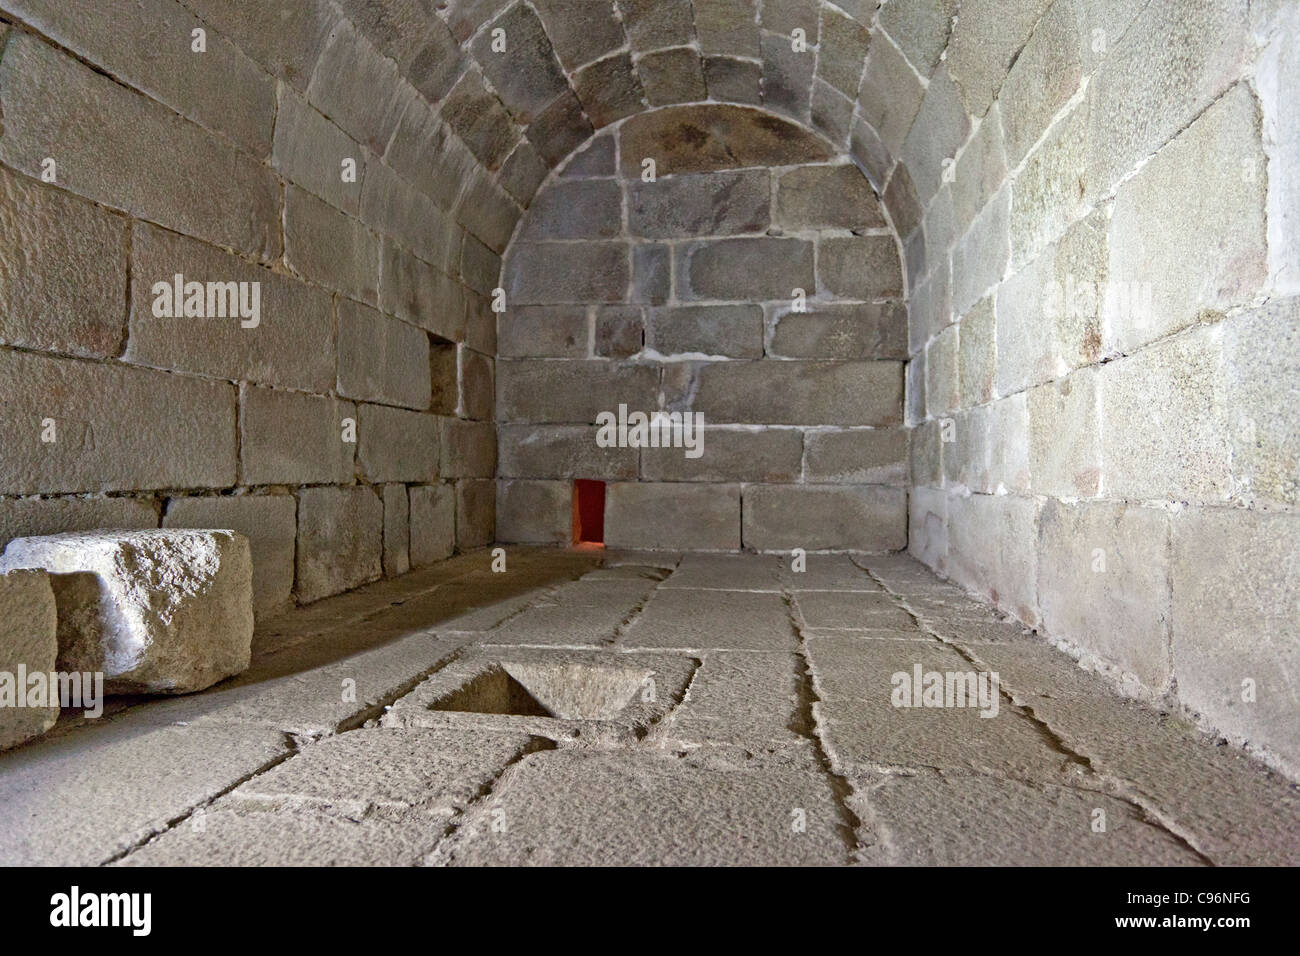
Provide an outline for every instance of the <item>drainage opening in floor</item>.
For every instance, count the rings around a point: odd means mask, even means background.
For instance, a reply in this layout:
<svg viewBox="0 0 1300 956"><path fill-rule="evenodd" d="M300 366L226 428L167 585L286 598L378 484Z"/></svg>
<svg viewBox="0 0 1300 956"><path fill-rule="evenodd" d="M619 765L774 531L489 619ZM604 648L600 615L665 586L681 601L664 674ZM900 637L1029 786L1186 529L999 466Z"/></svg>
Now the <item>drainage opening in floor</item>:
<svg viewBox="0 0 1300 956"><path fill-rule="evenodd" d="M429 710L556 718L571 720L600 720L614 718L634 700L653 674L649 670L586 665L574 663L542 664L509 662L497 664L477 674L453 691L429 705Z"/></svg>
<svg viewBox="0 0 1300 956"><path fill-rule="evenodd" d="M575 547L600 548L604 547L604 522L606 489L604 481L576 479L573 486L572 513L572 543Z"/></svg>

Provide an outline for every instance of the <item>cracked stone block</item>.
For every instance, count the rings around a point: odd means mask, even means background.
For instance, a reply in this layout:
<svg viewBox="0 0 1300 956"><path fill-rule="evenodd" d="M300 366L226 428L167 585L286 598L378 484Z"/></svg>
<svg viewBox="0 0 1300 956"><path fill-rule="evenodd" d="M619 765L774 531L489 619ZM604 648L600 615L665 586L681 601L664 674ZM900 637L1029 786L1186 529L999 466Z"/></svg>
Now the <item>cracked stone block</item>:
<svg viewBox="0 0 1300 956"><path fill-rule="evenodd" d="M388 812L413 810L444 818L472 803L507 766L535 748L532 737L521 734L482 735L451 730L393 729L360 729L309 744L289 759L237 787L227 800L237 809L301 808L357 819L372 811Z"/></svg>
<svg viewBox="0 0 1300 956"><path fill-rule="evenodd" d="M60 711L59 690L57 682L53 689L53 699L48 698L43 706L30 706L28 680L18 678L20 667L28 674L50 674L55 672L58 652L56 604L48 573L32 570L12 570L0 574L0 678L8 684L4 706L0 707L0 750L4 750L44 733L54 726Z"/></svg>
<svg viewBox="0 0 1300 956"><path fill-rule="evenodd" d="M185 816L194 808L279 759L289 750L282 733L260 727L173 725L151 721L143 712L135 711L106 720L90 722L75 733L52 735L5 756L5 772L0 777L0 825L8 837L0 848L0 859L5 865L96 866L114 859Z"/></svg>
<svg viewBox="0 0 1300 956"><path fill-rule="evenodd" d="M1103 780L1092 781L1090 787L1068 787L975 775L929 773L917 775L892 775L859 790L849 804L871 821L870 832L878 841L866 853L867 860L876 864L948 866L1047 865L1100 866L1202 866L1205 860L1138 806L1102 792ZM1098 831L1093 825L1104 818L1104 830Z"/></svg>
<svg viewBox="0 0 1300 956"><path fill-rule="evenodd" d="M49 572L59 610L59 670L103 673L108 693L190 693L248 668L253 628L252 565L247 538L230 531L145 530L113 532L71 533L10 541L0 561L4 569L42 568Z"/></svg>
<svg viewBox="0 0 1300 956"><path fill-rule="evenodd" d="M960 0L891 0L880 11L880 24L912 63L920 75L929 76L938 63L950 37L953 21L959 10ZM872 48L873 53L887 44L877 43Z"/></svg>
<svg viewBox="0 0 1300 956"><path fill-rule="evenodd" d="M605 541L610 547L655 550L678 550L688 548L711 550L737 550L740 546L740 489L739 485L620 482L607 485L605 525ZM667 512L675 514L674 521L666 522L662 516Z"/></svg>
<svg viewBox="0 0 1300 956"><path fill-rule="evenodd" d="M498 787L491 802L483 805L432 856L431 863L465 865L527 861L537 865L581 864L613 859L628 865L761 865L765 863L824 865L845 862L849 849L841 832L847 821L827 781L804 764L758 771L735 764L709 766L665 754L620 755L593 751L566 751L528 755ZM792 824L794 810L802 810L806 828L798 831ZM505 832L493 832L492 815L506 821ZM615 806L605 796L613 791L621 794Z"/></svg>
<svg viewBox="0 0 1300 956"><path fill-rule="evenodd" d="M944 59L960 93L965 111L974 117L982 116L998 93L1008 72L1051 0L1027 0L1010 8L994 0L965 0L956 20Z"/></svg>

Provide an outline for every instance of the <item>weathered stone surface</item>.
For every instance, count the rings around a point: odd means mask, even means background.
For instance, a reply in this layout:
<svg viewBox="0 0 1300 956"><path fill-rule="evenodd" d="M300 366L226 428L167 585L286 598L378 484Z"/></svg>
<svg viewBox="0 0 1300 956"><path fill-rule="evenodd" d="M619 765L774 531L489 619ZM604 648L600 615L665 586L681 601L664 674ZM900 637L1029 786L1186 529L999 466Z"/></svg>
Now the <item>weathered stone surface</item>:
<svg viewBox="0 0 1300 956"><path fill-rule="evenodd" d="M509 823L505 833L492 833L489 809L484 807L449 840L440 845L432 861L442 864L477 865L526 859L542 865L582 864L609 858L609 847L619 847L617 858L625 864L758 864L779 861L819 865L842 862L847 854L838 830L843 821L827 782L804 768L754 773L741 767L696 766L670 756L647 754L632 760L598 752L569 751L529 755L498 791L496 807ZM804 809L807 831L795 833L791 825L791 808ZM616 810L599 796L616 785L625 796ZM676 821L688 812L694 825L685 829Z"/></svg>
<svg viewBox="0 0 1300 956"><path fill-rule="evenodd" d="M1221 310L1252 300L1267 280L1265 156L1260 145L1259 106L1248 86L1236 86L1155 156L1136 177L1118 190L1109 232L1109 277L1112 282L1147 284L1151 301L1116 301L1107 305L1108 348L1124 353L1197 321L1208 310ZM1234 163L1224 164L1222 156L1234 155ZM1215 236L1212 248L1204 241L1206 236Z"/></svg>
<svg viewBox="0 0 1300 956"><path fill-rule="evenodd" d="M865 362L762 361L714 363L701 367L695 406L712 423L732 423L814 425L887 425L901 423L902 381L900 362Z"/></svg>
<svg viewBox="0 0 1300 956"><path fill-rule="evenodd" d="M203 497L185 497L169 499L162 521L163 528L228 529L247 538L252 562L253 610L259 619L290 606L294 575L294 556L296 525L296 503L290 495L226 495Z"/></svg>
<svg viewBox="0 0 1300 956"><path fill-rule="evenodd" d="M143 223L136 223L131 234L131 272L130 333L124 358L128 362L228 379L317 392L327 392L334 382L336 357L333 309L327 292L248 263L211 246ZM176 274L182 274L185 282L220 283L247 283L247 298L241 290L232 301L236 308L214 301L217 312L201 319L190 316L159 317L154 314L155 283L174 285ZM237 310L253 303L252 283L257 284L257 315L246 319Z"/></svg>
<svg viewBox="0 0 1300 956"><path fill-rule="evenodd" d="M1011 250L1011 236L1009 222L1011 199L1010 187L1005 185L977 217L963 239L954 246L952 264L952 308L955 315L963 316L1002 280L1010 260Z"/></svg>
<svg viewBox="0 0 1300 956"><path fill-rule="evenodd" d="M911 61L920 74L928 76L937 64L948 42L954 17L958 14L960 0L891 0L880 11L880 24ZM871 50L872 56L886 44L876 42Z"/></svg>
<svg viewBox="0 0 1300 956"><path fill-rule="evenodd" d="M822 430L811 431L807 433L804 475L808 481L900 485L906 482L908 467L908 434L903 428L882 429Z"/></svg>
<svg viewBox="0 0 1300 956"><path fill-rule="evenodd" d="M640 50L648 50L690 43L694 37L694 12L690 0L616 0L629 39L633 47Z"/></svg>
<svg viewBox="0 0 1300 956"><path fill-rule="evenodd" d="M587 310L583 305L568 306L545 306L512 308L498 317L498 354L500 358L586 358L589 336Z"/></svg>
<svg viewBox="0 0 1300 956"><path fill-rule="evenodd" d="M0 425L0 441L6 452L0 459L0 487L6 494L25 494L169 488L224 487L233 484L235 464L235 397L232 385L117 365L102 365L5 350L0 353L0 391L7 408Z"/></svg>
<svg viewBox="0 0 1300 956"><path fill-rule="evenodd" d="M796 230L831 227L855 230L886 227L875 193L866 177L852 164L828 166L805 166L785 172L777 180L777 222L783 229Z"/></svg>
<svg viewBox="0 0 1300 956"><path fill-rule="evenodd" d="M702 100L707 96L703 71L699 54L689 47L680 47L643 55L636 60L636 69L649 105L653 107Z"/></svg>
<svg viewBox="0 0 1300 956"><path fill-rule="evenodd" d="M1098 405L1097 372L1092 369L1080 369L1064 379L1035 388L1026 393L1029 422L1029 467L1034 490L1039 493L1065 497L1094 497L1100 492L1102 475L1100 410Z"/></svg>
<svg viewBox="0 0 1300 956"><path fill-rule="evenodd" d="M385 56L346 18L331 28L328 41L315 64L306 93L311 103L340 126L353 138L377 154L382 154L390 139L404 107L399 69L393 60Z"/></svg>
<svg viewBox="0 0 1300 956"><path fill-rule="evenodd" d="M656 407L657 370L649 366L586 362L546 361L502 361L497 370L498 385L497 408L499 421L545 423L595 423L596 417L601 411L616 411L618 404L626 404L630 410L650 411Z"/></svg>
<svg viewBox="0 0 1300 956"><path fill-rule="evenodd" d="M428 359L428 337L424 331L356 303L341 301L338 305L338 392L343 397L421 409L428 408L430 400L430 365Z"/></svg>
<svg viewBox="0 0 1300 956"><path fill-rule="evenodd" d="M456 546L458 551L469 551L486 546L495 540L495 481L491 479L462 479L456 483Z"/></svg>
<svg viewBox="0 0 1300 956"><path fill-rule="evenodd" d="M497 540L506 543L569 544L572 540L572 487L569 481L519 480L503 480L497 483Z"/></svg>
<svg viewBox="0 0 1300 956"><path fill-rule="evenodd" d="M300 91L306 89L313 67L340 17L339 11L332 5L323 7L315 4L281 6L244 4L239 0L188 0L187 5L209 24L227 37L274 76L285 79Z"/></svg>
<svg viewBox="0 0 1300 956"><path fill-rule="evenodd" d="M851 17L841 15L830 8L823 7L818 53L817 76L846 96L856 97L863 71L864 60L867 56L870 34L866 26Z"/></svg>
<svg viewBox="0 0 1300 956"><path fill-rule="evenodd" d="M8 498L0 502L0 544L7 544L12 538L49 535L69 531L84 531L100 528L136 529L158 527L158 512L151 497L68 497Z"/></svg>
<svg viewBox="0 0 1300 956"><path fill-rule="evenodd" d="M566 92L558 96L528 128L528 135L548 164L553 167L568 157L573 150L591 137L594 131L592 124L583 111L581 104L572 92Z"/></svg>
<svg viewBox="0 0 1300 956"><path fill-rule="evenodd" d="M810 126L820 132L838 148L842 148L849 141L854 119L854 101L820 80L816 80L813 85L810 107Z"/></svg>
<svg viewBox="0 0 1300 956"><path fill-rule="evenodd" d="M1146 687L1159 692L1166 689L1172 672L1168 628L1169 616L1168 517L1160 510L1100 502L1069 505L1048 499L1040 519L1039 572L1038 591L1044 629L1052 636L1079 645L1137 678Z"/></svg>
<svg viewBox="0 0 1300 956"><path fill-rule="evenodd" d="M460 419L441 418L439 444L440 453L439 474L444 478L462 478L467 477L486 478L496 475L497 460L496 455L497 443L496 426L491 422L473 422Z"/></svg>
<svg viewBox="0 0 1300 956"><path fill-rule="evenodd" d="M271 164L286 178L346 213L357 215L360 211L361 188L365 180L367 151L317 111L287 85L281 85L278 97L275 137ZM354 182L345 182L341 174L345 160L353 160L356 176Z"/></svg>
<svg viewBox="0 0 1300 956"><path fill-rule="evenodd" d="M699 590L680 588L656 591L639 616L626 627L618 642L624 648L664 648L790 652L796 648L796 637L789 610L780 593L758 593L734 590L709 590L706 602L701 602Z"/></svg>
<svg viewBox="0 0 1300 956"><path fill-rule="evenodd" d="M820 138L782 119L742 107L719 104L672 107L640 114L626 121L620 129L622 169L626 175L640 177L642 159L655 158L658 176L749 167L779 166L828 161L831 157L830 150Z"/></svg>
<svg viewBox="0 0 1300 956"><path fill-rule="evenodd" d="M811 242L800 239L761 237L711 240L685 244L677 248L677 271L679 296L700 299L747 301L790 298L795 289L810 290L814 288L813 273L814 248Z"/></svg>
<svg viewBox="0 0 1300 956"><path fill-rule="evenodd" d="M383 513L383 568L385 577L392 577L404 574L410 570L410 519L408 489L404 484L386 484L382 489Z"/></svg>
<svg viewBox="0 0 1300 956"><path fill-rule="evenodd" d="M783 311L776 318L769 348L771 355L789 358L852 359L876 358L907 359L907 322L904 307L898 303L835 304L824 305L809 304L807 312Z"/></svg>
<svg viewBox="0 0 1300 956"><path fill-rule="evenodd" d="M800 722L798 693L801 664L795 656L781 653L745 652L714 652L707 655L692 680L688 699L674 710L666 732L670 740L699 744L738 744L759 740L775 746L793 746L801 740L794 729Z"/></svg>
<svg viewBox="0 0 1300 956"><path fill-rule="evenodd" d="M857 97L862 115L870 126L874 135L887 153L896 155L901 148L920 107L925 91L918 77L904 57L894 45L883 39L872 44L866 62L860 89Z"/></svg>
<svg viewBox="0 0 1300 956"><path fill-rule="evenodd" d="M382 573L382 547L383 507L379 496L368 487L320 487L298 490L298 541L296 555L296 591L299 601L306 603L344 591L380 577Z"/></svg>
<svg viewBox="0 0 1300 956"><path fill-rule="evenodd" d="M744 495L743 537L746 546L761 550L787 551L796 548L819 550L835 548L870 551L895 550L905 546L907 526L906 492L901 488L831 485L757 485L745 487Z"/></svg>
<svg viewBox="0 0 1300 956"><path fill-rule="evenodd" d="M826 590L803 590L794 595L802 627L823 631L845 630L856 631L869 631L884 630L893 633L914 630L916 626L910 614L890 595L881 592Z"/></svg>
<svg viewBox="0 0 1300 956"><path fill-rule="evenodd" d="M523 205L529 204L549 172L547 165L529 141L525 139L520 141L505 162L500 173L499 183L516 201Z"/></svg>
<svg viewBox="0 0 1300 956"><path fill-rule="evenodd" d="M599 239L618 238L622 223L622 190L615 179L559 179L547 186L536 196L524 217L519 233L520 240Z"/></svg>
<svg viewBox="0 0 1300 956"><path fill-rule="evenodd" d="M732 306L689 306L652 310L646 345L663 355L697 353L710 356L726 356L736 358L760 358L763 354L763 311L758 305L736 305Z"/></svg>
<svg viewBox="0 0 1300 956"><path fill-rule="evenodd" d="M951 36L945 61L959 89L966 112L973 116L982 116L998 92L1011 66L1051 0L1028 0L1009 9L993 0L970 0L963 3Z"/></svg>
<svg viewBox="0 0 1300 956"><path fill-rule="evenodd" d="M416 325L447 341L464 341L468 334L468 321L471 308L466 288L436 267L425 262L393 240L385 237L381 249L379 307L383 310ZM466 243L473 240L466 234Z"/></svg>
<svg viewBox="0 0 1300 956"><path fill-rule="evenodd" d="M706 57L703 62L703 72L709 98L720 101L756 105L761 102L761 64L727 57Z"/></svg>
<svg viewBox="0 0 1300 956"><path fill-rule="evenodd" d="M789 482L799 480L803 440L799 431L794 429L737 429L717 428L706 425L702 435L702 454L697 458L688 458L681 448L646 448L641 450L641 476L646 479L664 481L758 481Z"/></svg>
<svg viewBox="0 0 1300 956"><path fill-rule="evenodd" d="M1174 669L1180 700L1209 719L1215 727L1270 751L1292 769L1300 766L1300 743L1296 737L1297 714L1294 677L1300 646L1293 606L1300 575L1295 516L1231 510L1197 509L1171 518L1173 541L1171 564L1172 601L1170 627L1174 650Z"/></svg>
<svg viewBox="0 0 1300 956"><path fill-rule="evenodd" d="M375 236L360 223L296 187L290 186L285 189L285 257L287 265L305 278L365 302L374 303L378 298L379 243Z"/></svg>
<svg viewBox="0 0 1300 956"><path fill-rule="evenodd" d="M611 547L656 550L678 550L686 548L709 550L735 550L740 548L740 489L738 485L622 482L608 485L606 491L605 543Z"/></svg>
<svg viewBox="0 0 1300 956"><path fill-rule="evenodd" d="M633 269L631 293L632 301L640 304L661 305L667 302L670 296L672 279L671 270L672 249L668 244L638 243L632 247L633 257Z"/></svg>
<svg viewBox="0 0 1300 956"><path fill-rule="evenodd" d="M627 293L629 277L628 249L625 243L609 241L581 243L561 242L514 243L505 266L505 286L509 303L520 305L536 305L623 301Z"/></svg>
<svg viewBox="0 0 1300 956"><path fill-rule="evenodd" d="M573 89L593 125L598 129L634 113L642 108L645 95L629 54L624 53L609 56L584 67L574 76Z"/></svg>
<svg viewBox="0 0 1300 956"><path fill-rule="evenodd" d="M650 183L637 179L628 185L628 229L632 235L653 238L678 238L760 233L767 229L770 218L770 188L769 175L766 170L743 170L658 178Z"/></svg>
<svg viewBox="0 0 1300 956"><path fill-rule="evenodd" d="M105 691L120 693L186 693L203 689L248 667L253 628L252 567L248 542L242 535L227 531L146 530L113 532L73 533L11 541L0 559L2 569L42 568L49 572L58 608L59 670L104 673Z"/></svg>
<svg viewBox="0 0 1300 956"><path fill-rule="evenodd" d="M967 496L948 496L948 557L946 571L957 582L976 593L985 596L1031 627L1038 623L1037 570L1038 517L1040 506L1036 500L1012 495L971 494Z"/></svg>
<svg viewBox="0 0 1300 956"><path fill-rule="evenodd" d="M585 178L614 177L617 173L616 149L617 145L616 134L612 131L605 131L589 139L588 143L568 157L559 176L563 178Z"/></svg>
<svg viewBox="0 0 1300 956"><path fill-rule="evenodd" d="M450 556L456 548L456 496L454 487L447 484L414 486L409 489L410 505L410 561L412 567L419 568L434 564Z"/></svg>
<svg viewBox="0 0 1300 956"><path fill-rule="evenodd" d="M645 340L645 322L641 308L632 306L603 306L597 308L592 329L592 351L594 356L616 359L626 359L641 353Z"/></svg>
<svg viewBox="0 0 1300 956"><path fill-rule="evenodd" d="M992 400L996 391L997 363L994 305L994 299L990 296L980 301L962 320L959 327L960 349L958 358L959 406L967 408Z"/></svg>
<svg viewBox="0 0 1300 956"><path fill-rule="evenodd" d="M260 258L271 259L279 255L278 186L273 173L255 160L164 107L95 72L26 32L11 35L0 68L0 108L7 119L0 140L0 159L15 170L40 179L43 161L56 142L61 187L107 206Z"/></svg>
<svg viewBox="0 0 1300 956"><path fill-rule="evenodd" d="M494 170L500 167L519 139L518 129L502 104L485 86L482 74L477 70L470 70L464 74L442 104L441 113L443 119L487 169ZM538 116L536 122L541 122L546 115L549 107ZM534 136L530 140L536 143L543 142L545 138Z"/></svg>
<svg viewBox="0 0 1300 956"><path fill-rule="evenodd" d="M952 162L970 132L971 124L967 109L963 107L961 92L953 80L950 66L940 66L931 77L912 126L903 144L901 157L907 165L911 180L921 201L926 203L938 191L947 163ZM900 229L903 236L909 233ZM984 113L982 108L975 115Z"/></svg>
<svg viewBox="0 0 1300 956"><path fill-rule="evenodd" d="M574 70L623 46L626 41L623 27L616 16L612 4L593 4L584 0L540 0L536 5L556 53L566 70Z"/></svg>
<svg viewBox="0 0 1300 956"><path fill-rule="evenodd" d="M818 258L818 276L821 286L832 295L858 299L899 298L903 295L902 275L895 240L890 236L853 236L825 238L819 243Z"/></svg>
<svg viewBox="0 0 1300 956"><path fill-rule="evenodd" d="M637 448L601 447L596 444L596 429L592 426L502 425L499 430L499 473L503 477L547 478L632 479L637 475Z"/></svg>
<svg viewBox="0 0 1300 956"><path fill-rule="evenodd" d="M104 210L51 189L43 189L6 171L0 171L0 234L6 238L0 251L0 344L97 357L117 355L124 335L121 306L126 294L126 229L122 220Z"/></svg>
<svg viewBox="0 0 1300 956"><path fill-rule="evenodd" d="M346 418L357 422L356 405L331 398L245 385L241 389L239 424L241 481L248 485L295 484L350 481L353 476L356 444L345 440Z"/></svg>
<svg viewBox="0 0 1300 956"><path fill-rule="evenodd" d="M929 343L925 355L925 391L927 416L931 418L942 418L957 410L960 405L960 353L959 334L961 325L947 327Z"/></svg>
<svg viewBox="0 0 1300 956"><path fill-rule="evenodd" d="M493 30L481 32L471 45L475 58L495 91L518 122L526 124L532 121L548 103L567 88L566 80L541 20L530 6L517 4L494 22ZM499 51L493 48L497 29L504 31L505 49Z"/></svg>
<svg viewBox="0 0 1300 956"><path fill-rule="evenodd" d="M357 463L360 474L373 483L400 481L428 481L438 476L439 456L439 420L433 415L379 405L358 404Z"/></svg>
<svg viewBox="0 0 1300 956"><path fill-rule="evenodd" d="M18 676L20 667L28 674L51 674L55 672L58 652L56 603L49 574L38 570L10 570L0 575L0 673L9 685L5 692L9 698L0 710L0 750L7 749L43 733L53 727L60 713L59 687L56 683L41 705L33 707L26 679L20 681Z"/></svg>
<svg viewBox="0 0 1300 956"><path fill-rule="evenodd" d="M719 54L755 57L759 54L758 39L758 5L756 0L694 0L695 29L702 51L707 54Z"/></svg>

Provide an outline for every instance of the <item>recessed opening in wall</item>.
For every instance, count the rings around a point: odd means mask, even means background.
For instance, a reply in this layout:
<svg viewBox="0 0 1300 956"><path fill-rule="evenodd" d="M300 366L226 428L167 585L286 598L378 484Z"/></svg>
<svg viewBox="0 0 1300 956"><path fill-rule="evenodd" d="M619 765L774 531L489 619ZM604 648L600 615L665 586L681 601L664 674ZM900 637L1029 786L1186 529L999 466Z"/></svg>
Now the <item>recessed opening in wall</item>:
<svg viewBox="0 0 1300 956"><path fill-rule="evenodd" d="M572 511L572 542L575 547L604 548L605 483L597 480L575 479L573 488Z"/></svg>

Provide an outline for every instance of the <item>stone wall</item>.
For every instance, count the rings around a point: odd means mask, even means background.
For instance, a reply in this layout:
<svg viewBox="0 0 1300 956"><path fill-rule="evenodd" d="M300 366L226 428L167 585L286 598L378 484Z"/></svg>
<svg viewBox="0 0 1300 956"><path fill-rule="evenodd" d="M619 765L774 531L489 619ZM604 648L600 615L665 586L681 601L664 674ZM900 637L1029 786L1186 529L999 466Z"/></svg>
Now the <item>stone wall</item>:
<svg viewBox="0 0 1300 956"><path fill-rule="evenodd" d="M246 534L252 543L258 613L322 597L492 540L496 445L492 400L495 323L486 303L520 205L499 184L498 164L436 109L468 64L448 25L415 3L236 2L232 0L3 0L0 8L0 399L0 545L17 536L102 527L224 527ZM256 319L157 315L154 283L257 283L260 307Z"/></svg>
<svg viewBox="0 0 1300 956"><path fill-rule="evenodd" d="M508 250L503 283L508 308L498 318L499 538L504 541L568 543L571 535L570 484L575 477L608 481L604 539L612 546L720 550L893 550L905 546L907 434L901 426L906 327L898 246L867 178L819 135L754 108L712 105L662 108L618 122L592 139L538 191ZM596 417L621 405L631 412L699 413L706 424L696 458L682 448L599 447Z"/></svg>

